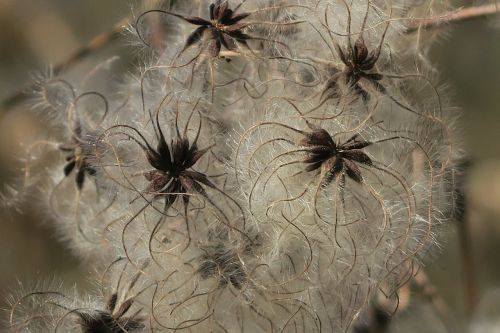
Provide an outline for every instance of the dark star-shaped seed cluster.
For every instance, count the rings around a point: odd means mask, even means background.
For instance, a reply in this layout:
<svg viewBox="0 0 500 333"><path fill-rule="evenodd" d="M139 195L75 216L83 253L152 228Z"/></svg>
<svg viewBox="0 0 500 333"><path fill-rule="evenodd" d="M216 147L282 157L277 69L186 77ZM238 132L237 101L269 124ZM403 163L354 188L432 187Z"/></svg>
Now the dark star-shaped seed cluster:
<svg viewBox="0 0 500 333"><path fill-rule="evenodd" d="M219 56L222 46L229 50L236 50L238 42L248 48L247 41L253 38L242 31L249 25L246 23L241 23L241 21L252 14L247 12L237 14L237 12L241 5L237 6L234 10L230 8L227 0L217 0L209 5L209 19L202 18L197 16L186 16L168 11L162 10L151 10L144 13L138 18L137 22L145 15L152 12L157 12L177 17L191 24L199 26L189 35L181 52L194 45L205 41L208 53L211 57L215 57Z"/></svg>
<svg viewBox="0 0 500 333"><path fill-rule="evenodd" d="M330 184L337 176L341 176L343 181L346 176L358 183L362 182L363 178L360 170L356 163L364 165L371 166L373 161L370 158L362 149L371 145L370 141L359 140L359 134L353 136L342 144L335 143L331 135L325 130L316 126L312 132L306 134L306 137L301 141L301 145L305 146L307 157L302 161L307 164L306 172L314 171L321 168L321 186L324 187Z"/></svg>
<svg viewBox="0 0 500 333"><path fill-rule="evenodd" d="M148 162L155 169L144 173L144 177L150 182L145 192L155 193L155 197L165 197L165 212L175 202L177 198L182 197L186 208L190 200L190 196L184 193L200 194L206 198L208 198L207 194L202 185L215 188L215 185L208 179L206 175L191 169L207 152L211 148L198 149L197 142L199 133L191 145L185 133L181 134L177 128L177 136L171 140L170 147L166 142L165 137L158 122L158 115L157 117L158 141L157 148L153 149L149 144L144 148Z"/></svg>
<svg viewBox="0 0 500 333"><path fill-rule="evenodd" d="M209 11L210 21L199 17L181 17L188 22L199 26L195 31L191 33L186 42L184 49L200 41L204 35L207 39L207 49L210 56L215 57L219 55L222 46L229 50L235 50L238 42L248 47L247 42L251 37L243 32L247 24L239 22L250 15L250 13L242 13L238 14L229 7L227 0L217 0L209 6Z"/></svg>
<svg viewBox="0 0 500 333"><path fill-rule="evenodd" d="M198 270L202 279L207 279L213 277L217 277L219 286L222 287L226 286L230 283L237 289L241 289L248 279L247 275L241 262L238 252L238 248L236 244L230 242L227 231L221 230L209 230L208 235L209 235L207 244L200 245L200 249L205 253L200 258L200 263ZM244 253L248 251L253 244L246 242L242 249Z"/></svg>
<svg viewBox="0 0 500 333"><path fill-rule="evenodd" d="M343 70L334 74L327 82L322 94L322 100L333 98L339 96L339 82L342 82L352 89L365 100L369 100L369 94L368 90L370 85L377 91L384 93L387 91L379 82L383 77L381 74L372 72L380 56L380 48L369 51L361 35L356 41L353 47L350 41L345 51L336 44L336 48L342 62L346 66Z"/></svg>

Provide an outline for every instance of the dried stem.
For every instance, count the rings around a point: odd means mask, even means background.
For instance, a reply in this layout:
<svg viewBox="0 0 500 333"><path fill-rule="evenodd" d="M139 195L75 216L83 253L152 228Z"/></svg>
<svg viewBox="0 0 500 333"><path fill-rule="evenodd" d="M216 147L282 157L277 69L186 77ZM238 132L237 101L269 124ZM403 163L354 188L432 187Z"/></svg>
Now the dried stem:
<svg viewBox="0 0 500 333"><path fill-rule="evenodd" d="M465 208L467 207L465 198L464 200L462 218L457 221L458 234L460 250L462 261L462 270L464 278L465 288L465 295L466 313L469 318L473 315L475 306L476 306L478 298L477 284L476 280L474 256L470 226L470 218L469 211Z"/></svg>
<svg viewBox="0 0 500 333"><path fill-rule="evenodd" d="M475 266L473 256L472 242L469 225L466 217L463 221L459 221L458 226L458 230L460 246L460 251L462 255L462 266L465 282L466 304L467 308L466 310L469 317L474 313L474 308L477 303L478 295L477 285L475 273Z"/></svg>
<svg viewBox="0 0 500 333"><path fill-rule="evenodd" d="M471 233L470 209L471 203L467 196L466 188L467 176L471 169L471 162L466 160L462 162L460 166L461 172L453 181L457 183L455 203L456 204L455 215L459 239L459 243L462 262L462 268L465 286L465 299L467 315L471 317L474 311L478 298L477 280L475 272L475 264L473 247Z"/></svg>
<svg viewBox="0 0 500 333"><path fill-rule="evenodd" d="M94 37L84 46L78 49L62 62L54 66L53 69L54 74L56 75L66 70L97 50L106 46L123 34L131 20L131 18L127 17L115 24L111 30L100 34ZM29 86L24 89L15 93L3 101L0 108L0 115L23 101L25 97L25 91L29 91L32 86Z"/></svg>
<svg viewBox="0 0 500 333"><path fill-rule="evenodd" d="M486 5L464 8L460 9L456 11L438 16L426 18L418 18L412 19L408 25L407 33L411 33L419 30L426 29L424 30L437 28L445 24L461 22L500 14L500 4L492 4L490 5Z"/></svg>
<svg viewBox="0 0 500 333"><path fill-rule="evenodd" d="M454 327L450 327L452 323L450 316L450 312L448 307L445 301L439 293L437 289L431 282L426 274L423 270L419 270L413 280L414 285L418 288L420 295L427 299L441 319L443 324L446 328L448 332L455 332Z"/></svg>

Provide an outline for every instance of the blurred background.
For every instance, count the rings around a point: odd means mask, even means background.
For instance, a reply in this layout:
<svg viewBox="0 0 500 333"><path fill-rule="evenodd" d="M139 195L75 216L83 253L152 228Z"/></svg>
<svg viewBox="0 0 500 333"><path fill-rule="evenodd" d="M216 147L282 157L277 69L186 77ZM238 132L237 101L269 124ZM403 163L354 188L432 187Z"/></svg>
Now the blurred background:
<svg viewBox="0 0 500 333"><path fill-rule="evenodd" d="M401 310L391 321L390 332L447 332L452 327L451 332L500 332L500 19L499 16L458 23L442 28L443 32L431 51L431 60L439 71L440 82L449 85L453 105L462 110L460 125L463 130L461 134L469 159L464 189L466 209L462 221L451 225L432 261L423 270L428 280L424 285L425 292L417 285L408 292L410 305ZM103 32L110 31L115 24L131 14L130 1L120 0L0 0L0 102L28 86L31 73L47 70L50 64L61 63L93 37ZM78 289L85 290L91 272L60 243L50 227L50 222L44 214L36 210L36 201L22 204L22 213L9 207L11 201L4 198L0 210L0 308L8 309L8 296L18 290L21 282L28 285L56 279L68 286L76 285ZM2 106L0 112L0 191L9 194L11 185L21 176L21 164L17 158L16 144L20 139L32 136L43 129L43 125L30 116L30 111L23 107L7 108ZM75 72L75 80L86 70L115 54L120 54L119 70L125 73L134 62L134 54L126 45L126 38L118 38L70 68L69 77ZM436 299L444 304L446 316L435 310ZM477 5L470 1L454 2L455 7ZM2 312L1 319L6 318Z"/></svg>

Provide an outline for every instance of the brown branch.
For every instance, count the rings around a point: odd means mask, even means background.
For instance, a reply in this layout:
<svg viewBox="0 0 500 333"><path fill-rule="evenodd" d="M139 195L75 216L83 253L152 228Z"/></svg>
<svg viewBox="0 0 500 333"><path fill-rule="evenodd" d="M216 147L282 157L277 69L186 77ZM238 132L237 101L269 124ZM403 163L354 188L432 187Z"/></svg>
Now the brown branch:
<svg viewBox="0 0 500 333"><path fill-rule="evenodd" d="M130 18L125 18L119 22L109 31L100 34L91 39L87 44L74 52L67 59L53 67L54 74L57 75L63 71L71 67L95 51L107 45L122 35L130 22ZM32 84L24 89L13 94L2 102L0 108L0 114L2 114L25 99L25 91L32 87Z"/></svg>
<svg viewBox="0 0 500 333"><path fill-rule="evenodd" d="M476 277L473 242L471 231L471 211L472 203L468 195L467 190L468 174L470 173L472 165L471 161L466 159L462 161L458 164L458 173L454 174L453 183L455 187L455 207L454 216L458 231L460 252L462 261L462 269L465 287L465 297L466 311L469 318L473 315L475 307L478 301L478 294L477 277Z"/></svg>
<svg viewBox="0 0 500 333"><path fill-rule="evenodd" d="M473 7L463 8L456 11L438 16L425 18L415 18L410 21L406 33L410 33L422 30L437 28L445 24L461 22L500 14L500 4L492 4L490 5L485 5Z"/></svg>
<svg viewBox="0 0 500 333"><path fill-rule="evenodd" d="M413 279L413 283L418 289L420 295L426 299L433 307L440 318L442 323L445 327L448 332L455 332L456 330L451 320L450 311L448 307L446 302L439 293L437 288L433 285L426 274L423 270L419 270Z"/></svg>
<svg viewBox="0 0 500 333"><path fill-rule="evenodd" d="M477 280L475 274L475 262L473 257L472 238L470 232L470 224L467 217L464 220L457 223L461 256L462 260L462 269L465 287L465 296L466 310L468 317L472 316L478 300Z"/></svg>

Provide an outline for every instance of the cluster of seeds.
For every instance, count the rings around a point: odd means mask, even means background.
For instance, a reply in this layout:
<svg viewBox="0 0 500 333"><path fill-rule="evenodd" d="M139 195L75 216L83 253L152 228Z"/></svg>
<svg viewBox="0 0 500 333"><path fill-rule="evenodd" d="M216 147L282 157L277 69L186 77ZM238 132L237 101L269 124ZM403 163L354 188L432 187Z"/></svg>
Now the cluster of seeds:
<svg viewBox="0 0 500 333"><path fill-rule="evenodd" d="M402 45L414 43L417 37L404 27L412 6L427 7L421 1L325 0L183 0L165 8L148 9L139 14L130 30L149 59L134 77L125 78L119 87L121 93L86 91L86 84L77 88L61 78L47 77L39 82L37 109L42 109L62 131L60 140L37 142L29 147L24 188L48 191L47 203L64 239L89 266L103 272L99 284L106 296L81 297L58 290L30 292L15 300L9 321L14 332L232 332L348 332L378 289L389 298L397 298L398 289L409 280L436 241L439 227L451 216L454 164L459 152L453 138L453 115L448 111L441 93L425 75L405 67L423 57L422 50L399 51ZM62 152L59 165L38 172L34 162L50 150ZM162 31L160 44L154 32ZM104 71L99 65L91 74Z"/></svg>

